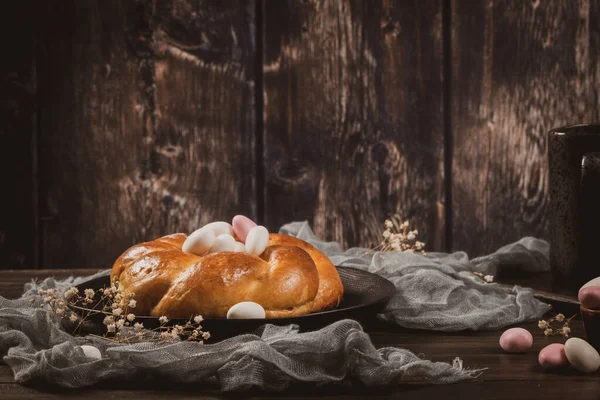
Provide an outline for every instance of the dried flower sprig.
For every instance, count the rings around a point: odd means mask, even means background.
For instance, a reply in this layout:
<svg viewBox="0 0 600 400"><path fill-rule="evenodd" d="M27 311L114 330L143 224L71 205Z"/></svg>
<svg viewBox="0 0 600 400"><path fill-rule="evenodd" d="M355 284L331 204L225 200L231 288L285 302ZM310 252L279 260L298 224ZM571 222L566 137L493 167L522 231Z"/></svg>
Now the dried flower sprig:
<svg viewBox="0 0 600 400"><path fill-rule="evenodd" d="M486 275L480 272L473 272L473 274L481 278L485 284L489 284L494 282L494 276L490 275ZM474 280L476 280L475 276L471 278Z"/></svg>
<svg viewBox="0 0 600 400"><path fill-rule="evenodd" d="M38 294L43 297L42 302L39 307L51 313L76 325L72 333L76 334L84 322L93 314L104 314L103 324L106 328L106 332L102 335L105 339L122 343L130 343L142 341L172 341L178 339L184 339L198 342L202 344L210 338L210 333L203 330L201 323L204 318L200 315L193 316L183 325L177 324L173 326L168 325L169 320L165 315L159 318L159 327L146 330L142 322L137 322L134 310L137 304L134 294L122 295L117 282L109 287L101 288L97 292L92 289L86 289L82 295L76 287L71 287L61 296L56 289L38 289ZM84 305L88 308L82 308L81 316L68 306ZM31 303L36 306L36 298L32 298Z"/></svg>
<svg viewBox="0 0 600 400"><path fill-rule="evenodd" d="M559 313L554 316L546 320L542 320L538 321L538 328L542 329L545 336L550 336L561 335L568 339L571 329L568 324L577 314L574 315L569 318L566 318L563 313Z"/></svg>
<svg viewBox="0 0 600 400"><path fill-rule="evenodd" d="M419 252L425 256L425 243L417 240L417 237L419 233L417 229L411 230L409 220L402 221L401 217L397 214L385 220L384 224L383 239L379 245L372 249L372 251L389 251L412 252Z"/></svg>

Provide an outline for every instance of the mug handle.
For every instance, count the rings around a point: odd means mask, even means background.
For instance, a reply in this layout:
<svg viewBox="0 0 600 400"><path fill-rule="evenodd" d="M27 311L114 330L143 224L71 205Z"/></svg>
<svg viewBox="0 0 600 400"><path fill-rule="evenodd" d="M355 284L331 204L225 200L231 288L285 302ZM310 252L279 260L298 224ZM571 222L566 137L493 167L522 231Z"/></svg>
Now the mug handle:
<svg viewBox="0 0 600 400"><path fill-rule="evenodd" d="M581 188L580 205L581 209L579 214L581 219L579 225L581 230L579 238L582 238L582 262L586 264L592 263L595 265L585 265L586 276L585 279L588 280L600 275L600 270L597 259L598 250L600 250L600 244L598 240L600 236L599 232L600 228L600 152L592 152L583 154L581 168Z"/></svg>

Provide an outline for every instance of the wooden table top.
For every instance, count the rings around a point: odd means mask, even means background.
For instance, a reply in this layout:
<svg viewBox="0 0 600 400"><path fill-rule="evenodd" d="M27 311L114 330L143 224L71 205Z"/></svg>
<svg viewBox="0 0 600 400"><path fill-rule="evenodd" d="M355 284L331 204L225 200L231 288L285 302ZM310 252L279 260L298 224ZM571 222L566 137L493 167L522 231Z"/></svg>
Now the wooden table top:
<svg viewBox="0 0 600 400"><path fill-rule="evenodd" d="M338 385L319 388L306 384L294 386L284 393L266 393L255 390L249 392L221 395L214 388L200 389L196 386L172 386L167 383L112 383L79 390L51 390L41 387L26 387L15 383L12 372L6 365L0 364L0 398L20 399L25 398L48 399L69 398L102 399L187 399L250 398L254 399L287 397L297 399L303 398L320 399L398 398L403 400L429 398L494 399L571 398L575 393L577 398L597 398L600 394L600 372L586 375L569 368L561 371L545 371L537 362L538 351L549 343L565 341L558 337L546 338L535 322L518 325L530 330L535 338L533 348L525 354L506 354L500 348L497 342L502 331L446 333L408 330L381 323L364 327L377 347L393 346L406 348L430 360L450 362L456 357L460 357L466 367L488 369L474 381L448 385L436 385L414 382L403 383L394 388L376 389L353 388ZM50 276L65 277L71 275L80 276L92 274L97 270L23 270L19 271L0 271L0 295L9 298L17 298L22 291L23 284L34 278L44 278ZM572 337L585 337L580 320L572 320Z"/></svg>

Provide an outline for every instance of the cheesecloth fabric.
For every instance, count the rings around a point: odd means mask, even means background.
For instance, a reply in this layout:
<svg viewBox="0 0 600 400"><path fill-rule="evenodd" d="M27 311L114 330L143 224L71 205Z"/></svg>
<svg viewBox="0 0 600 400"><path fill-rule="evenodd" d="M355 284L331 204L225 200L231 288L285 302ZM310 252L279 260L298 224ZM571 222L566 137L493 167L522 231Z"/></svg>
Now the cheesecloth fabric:
<svg viewBox="0 0 600 400"><path fill-rule="evenodd" d="M279 326L266 324L257 331L212 344L181 341L165 344L146 342L124 345L96 337L74 337L64 330L54 315L30 306L30 299L38 297L37 289L57 288L60 293L69 287L109 273L108 269L90 277L56 280L52 278L27 284L23 296L15 301L0 297L0 354L14 373L17 382L49 384L72 388L89 386L109 380L163 380L199 385L216 384L224 391L238 391L255 387L268 391L284 391L291 383L308 382L319 385L328 383L353 382L368 386L394 385L406 380L421 379L438 385L475 378L483 371L464 368L458 356L452 363L428 361L405 349L390 347L376 349L360 324L352 320L341 320L315 332L300 332L297 325ZM335 264L363 269L383 276L392 281L398 290L381 317L405 327L450 331L469 329L496 329L519 322L540 317L548 307L534 298L531 290L519 287L507 288L494 284L485 284L473 271L494 275L503 268L518 267L532 272L548 270L548 244L532 238L525 238L488 256L471 260L463 253L431 253L426 256L406 253L378 253L364 256L365 249L355 248L343 252L338 244L324 242L315 236L306 222L293 222L282 227L281 232L293 235L312 243L330 257ZM101 359L87 357L81 345L92 345L100 350Z"/></svg>

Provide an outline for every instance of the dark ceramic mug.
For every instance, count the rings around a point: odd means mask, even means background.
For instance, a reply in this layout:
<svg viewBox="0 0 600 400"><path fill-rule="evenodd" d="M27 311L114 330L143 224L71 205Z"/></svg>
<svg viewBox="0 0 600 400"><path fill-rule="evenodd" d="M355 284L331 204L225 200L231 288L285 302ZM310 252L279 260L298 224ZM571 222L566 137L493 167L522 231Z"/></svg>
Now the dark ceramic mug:
<svg viewBox="0 0 600 400"><path fill-rule="evenodd" d="M576 289L591 279L600 275L600 124L596 125L576 125L557 128L550 131L548 135L550 206L549 210L550 224L550 261L556 283Z"/></svg>

